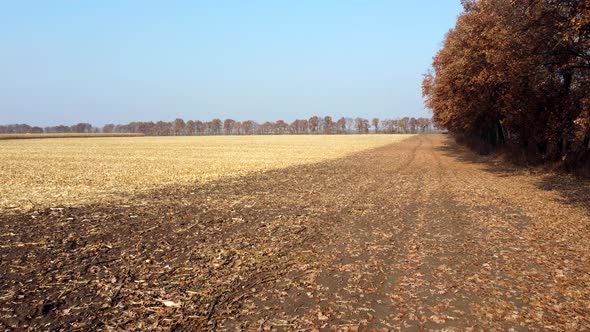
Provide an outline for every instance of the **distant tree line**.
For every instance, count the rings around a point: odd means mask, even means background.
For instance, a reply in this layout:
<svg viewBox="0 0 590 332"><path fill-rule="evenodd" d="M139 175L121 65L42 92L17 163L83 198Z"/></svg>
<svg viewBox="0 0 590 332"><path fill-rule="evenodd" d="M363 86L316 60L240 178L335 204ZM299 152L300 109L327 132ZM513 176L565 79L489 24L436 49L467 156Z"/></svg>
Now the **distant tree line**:
<svg viewBox="0 0 590 332"><path fill-rule="evenodd" d="M0 134L32 134L55 133L99 133L101 128L94 127L88 123L79 123L74 125L68 126L64 125L60 125L42 128L37 126L31 126L27 124L22 124L0 125Z"/></svg>
<svg viewBox="0 0 590 332"><path fill-rule="evenodd" d="M443 47L434 58L432 72L424 76L423 89L427 107L433 110L433 119L436 124L462 139L488 151L496 147L504 146L522 159L533 161L561 160L566 165L588 165L590 161L590 1L586 0L463 0L464 12L460 15L454 28L447 35Z"/></svg>
<svg viewBox="0 0 590 332"><path fill-rule="evenodd" d="M335 121L329 116L321 117L313 116L308 119L298 119L290 123L280 120L269 122L260 123L251 120L243 121L214 119L209 121L190 120L186 121L179 118L171 122L160 121L156 122L133 122L126 124L108 124L99 129L87 123L81 123L71 126L62 125L44 128L34 127L24 124L0 126L0 134L50 133L135 133L153 136L217 135L285 134L345 134L356 133L360 134L377 133L416 133L437 131L437 130L430 118L420 118L406 117L399 119L388 119L382 120L375 118L370 120L362 118L341 118Z"/></svg>

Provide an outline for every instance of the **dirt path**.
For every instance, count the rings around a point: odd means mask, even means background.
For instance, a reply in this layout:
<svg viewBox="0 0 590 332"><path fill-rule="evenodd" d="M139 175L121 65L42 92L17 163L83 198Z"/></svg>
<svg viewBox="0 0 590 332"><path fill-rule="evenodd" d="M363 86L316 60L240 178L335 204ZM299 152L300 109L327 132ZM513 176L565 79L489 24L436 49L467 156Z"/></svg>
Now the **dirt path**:
<svg viewBox="0 0 590 332"><path fill-rule="evenodd" d="M570 177L538 174L504 167L460 149L443 135L427 135L339 160L269 172L200 187L170 188L137 198L131 206L101 206L33 211L25 214L0 216L0 328L71 329L292 330L408 330L451 329L504 330L546 329L579 331L590 330L590 184Z"/></svg>

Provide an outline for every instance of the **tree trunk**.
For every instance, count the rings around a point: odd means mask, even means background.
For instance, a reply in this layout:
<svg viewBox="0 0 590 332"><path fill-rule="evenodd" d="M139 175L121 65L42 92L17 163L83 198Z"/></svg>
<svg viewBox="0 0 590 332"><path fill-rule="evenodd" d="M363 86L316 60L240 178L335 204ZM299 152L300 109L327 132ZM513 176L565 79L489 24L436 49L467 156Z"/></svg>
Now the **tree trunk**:
<svg viewBox="0 0 590 332"><path fill-rule="evenodd" d="M565 105L567 101L571 88L573 77L573 71L568 68L561 73L563 77L563 84L562 89L558 103L558 107L559 113L563 115L564 119L563 120L565 125L562 136L561 156L562 160L566 160L571 148L571 139L573 119L571 117L571 113L566 109Z"/></svg>

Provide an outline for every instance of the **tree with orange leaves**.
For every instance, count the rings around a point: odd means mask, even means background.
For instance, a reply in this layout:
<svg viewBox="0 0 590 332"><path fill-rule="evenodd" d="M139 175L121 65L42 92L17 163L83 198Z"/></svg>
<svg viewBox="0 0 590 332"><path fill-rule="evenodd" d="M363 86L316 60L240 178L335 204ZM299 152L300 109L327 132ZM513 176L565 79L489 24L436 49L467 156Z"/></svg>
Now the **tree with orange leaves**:
<svg viewBox="0 0 590 332"><path fill-rule="evenodd" d="M590 2L580 0L481 0L475 1L463 0L465 10L458 19L455 27L447 34L443 48L434 56L433 71L426 74L423 83L423 91L426 106L433 110L433 119L437 125L445 128L457 136L488 147L510 144L531 158L542 160L590 161L590 93Z"/></svg>

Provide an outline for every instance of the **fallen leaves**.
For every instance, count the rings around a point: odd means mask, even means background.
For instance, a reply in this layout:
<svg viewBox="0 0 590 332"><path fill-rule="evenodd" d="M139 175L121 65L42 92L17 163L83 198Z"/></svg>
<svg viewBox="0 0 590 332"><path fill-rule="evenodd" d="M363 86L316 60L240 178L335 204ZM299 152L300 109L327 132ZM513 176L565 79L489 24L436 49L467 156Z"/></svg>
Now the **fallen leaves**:
<svg viewBox="0 0 590 332"><path fill-rule="evenodd" d="M382 148L344 159L200 185L164 189L130 199L128 204L104 204L75 208L38 209L28 213L0 215L0 275L0 327L7 329L41 329L48 324L57 329L167 330L178 327L189 330L332 330L336 331L467 328L475 326L487 330L524 329L585 330L590 324L590 277L588 232L570 229L588 221L587 210L569 207L529 185L536 178L505 178L441 154L440 138L421 136L396 146Z"/></svg>
<svg viewBox="0 0 590 332"><path fill-rule="evenodd" d="M180 302L176 302L168 300L159 300L164 306L169 307L177 308L181 306L181 304Z"/></svg>

